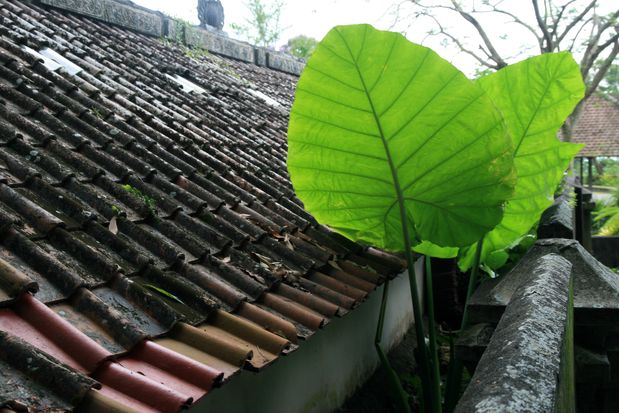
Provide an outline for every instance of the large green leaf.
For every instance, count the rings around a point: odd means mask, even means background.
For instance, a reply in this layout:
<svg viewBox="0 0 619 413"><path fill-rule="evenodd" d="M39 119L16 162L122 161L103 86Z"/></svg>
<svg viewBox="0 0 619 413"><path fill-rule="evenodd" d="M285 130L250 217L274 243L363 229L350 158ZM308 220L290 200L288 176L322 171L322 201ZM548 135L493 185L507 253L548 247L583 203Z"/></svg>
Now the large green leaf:
<svg viewBox="0 0 619 413"><path fill-rule="evenodd" d="M399 204L405 206L407 225L415 241L426 240L440 246L462 246L472 244L501 220L503 203L511 194L514 183L512 148L501 116L480 86L466 78L463 74L428 48L413 44L399 34L379 31L368 25L334 27L317 47L299 80L290 119L288 168L296 192L310 212L320 221L350 238L393 250L404 249Z"/></svg>
<svg viewBox="0 0 619 413"><path fill-rule="evenodd" d="M544 210L552 204L554 191L561 179L570 161L583 146L559 141L556 135L564 121L584 95L584 87L579 68L569 52L562 52L537 56L507 67L478 80L479 85L489 94L505 118L515 150L515 163L518 179L513 196L507 203L503 219L499 225L485 237L482 253L482 261L492 253L506 248L515 243L535 225ZM459 264L463 269L471 267L475 246L464 250Z"/></svg>

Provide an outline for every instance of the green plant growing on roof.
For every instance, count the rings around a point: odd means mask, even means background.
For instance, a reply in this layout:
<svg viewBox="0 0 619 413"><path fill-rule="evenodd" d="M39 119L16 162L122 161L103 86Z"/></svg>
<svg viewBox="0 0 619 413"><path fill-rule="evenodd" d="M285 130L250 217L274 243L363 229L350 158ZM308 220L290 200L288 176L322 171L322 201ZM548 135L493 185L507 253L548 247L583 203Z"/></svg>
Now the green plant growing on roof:
<svg viewBox="0 0 619 413"><path fill-rule="evenodd" d="M151 197L142 193L140 190L128 184L125 184L121 186L125 191L134 195L142 200L153 214L155 213L156 201Z"/></svg>
<svg viewBox="0 0 619 413"><path fill-rule="evenodd" d="M198 59L208 57L209 53L207 49L196 47L190 47L186 45L186 39L187 33L193 26L190 22L179 17L171 16L166 16L174 22L174 30L173 37L162 37L160 40L163 45L167 47L178 47L185 56L191 58Z"/></svg>
<svg viewBox="0 0 619 413"><path fill-rule="evenodd" d="M162 288L152 284L144 284L144 287L148 288L169 299L180 304L185 305L185 303L176 296L168 291Z"/></svg>
<svg viewBox="0 0 619 413"><path fill-rule="evenodd" d="M470 292L483 256L489 257L488 248L484 249L484 237L508 218L509 204L528 198L539 209L543 203L539 198L550 198L558 182L556 171L562 171L579 146L556 142L554 133L582 96L583 87L578 68L569 54L561 53L533 58L473 82L430 49L411 43L399 34L378 31L367 25L334 27L317 47L299 80L290 118L288 168L295 191L316 219L354 240L390 250L404 252L407 262L419 352L423 400L426 411L439 412L442 408L433 311L432 293L427 294L429 315L430 351L426 347L419 293L416 286L412 251L416 250L429 256L452 256L473 254ZM388 283L384 288L375 346L393 387L400 394L399 405L402 411L409 411L407 399L380 346L388 289ZM427 265L426 285L431 293L431 273ZM534 180L527 179L529 174L541 177ZM526 234L530 226L513 239ZM488 242L494 248L495 237Z"/></svg>

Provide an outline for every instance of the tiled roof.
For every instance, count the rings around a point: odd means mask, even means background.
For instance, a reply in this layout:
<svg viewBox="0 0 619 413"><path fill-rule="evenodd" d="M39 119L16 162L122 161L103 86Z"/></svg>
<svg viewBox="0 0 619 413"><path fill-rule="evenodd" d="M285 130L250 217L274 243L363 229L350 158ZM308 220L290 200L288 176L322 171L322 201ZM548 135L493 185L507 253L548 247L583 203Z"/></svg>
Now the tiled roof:
<svg viewBox="0 0 619 413"><path fill-rule="evenodd" d="M245 369L258 370L295 348L333 318L346 314L383 280L403 268L400 259L354 243L316 223L293 193L285 167L287 119L297 78L292 75L212 54L195 58L185 56L183 49L159 39L30 2L0 0L0 409L69 410L79 406L87 411L175 411L208 393L210 389ZM26 48L37 52L49 47L82 69L77 73L50 69ZM180 76L205 90L205 94L189 93L170 78Z"/></svg>
<svg viewBox="0 0 619 413"><path fill-rule="evenodd" d="M608 100L600 96L592 95L585 103L579 119L573 132L572 142L583 143L586 145L581 151L578 156L588 157L609 156L619 156L619 105Z"/></svg>

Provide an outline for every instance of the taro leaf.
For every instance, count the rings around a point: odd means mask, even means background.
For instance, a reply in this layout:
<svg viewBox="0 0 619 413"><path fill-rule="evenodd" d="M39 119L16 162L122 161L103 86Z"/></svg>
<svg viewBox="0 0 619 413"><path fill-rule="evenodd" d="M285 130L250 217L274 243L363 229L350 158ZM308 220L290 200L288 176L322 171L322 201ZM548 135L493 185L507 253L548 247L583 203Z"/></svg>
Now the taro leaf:
<svg viewBox="0 0 619 413"><path fill-rule="evenodd" d="M334 27L317 47L299 80L290 119L288 167L295 190L307 208L318 220L350 238L392 250L404 250L400 204L404 205L406 223L414 241L427 240L439 246L462 246L471 244L496 225L502 217L502 205L513 190L512 148L500 114L482 89L430 49L411 43L399 34L379 31L368 25Z"/></svg>
<svg viewBox="0 0 619 413"><path fill-rule="evenodd" d="M515 165L518 178L515 192L507 204L503 219L499 225L485 237L482 253L482 262L492 253L506 248L514 244L533 227L545 209L552 204L554 191L574 155L581 149L582 145L561 142L557 138L558 130L584 94L584 87L579 68L569 52L540 55L504 68L499 71L479 79L478 83L487 91L505 118L515 149ZM462 269L470 268L476 246L465 249L459 264Z"/></svg>

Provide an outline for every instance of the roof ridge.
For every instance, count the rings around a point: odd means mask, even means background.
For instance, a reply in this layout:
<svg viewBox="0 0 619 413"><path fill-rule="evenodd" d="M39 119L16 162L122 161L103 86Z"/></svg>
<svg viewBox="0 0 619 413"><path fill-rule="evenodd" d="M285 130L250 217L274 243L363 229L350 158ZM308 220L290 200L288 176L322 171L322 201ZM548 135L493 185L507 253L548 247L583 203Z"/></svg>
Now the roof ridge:
<svg viewBox="0 0 619 413"><path fill-rule="evenodd" d="M135 4L128 0L82 0L78 2L69 0L35 0L35 3L56 8L99 20L144 34L155 37L164 37L180 43L186 46L198 48L217 54L290 74L299 75L304 68L304 61L287 54L252 45L246 42L230 38L226 35L218 33L196 26L191 26L181 20Z"/></svg>

